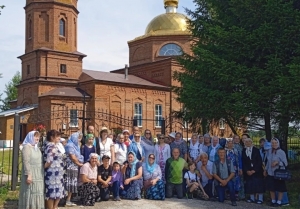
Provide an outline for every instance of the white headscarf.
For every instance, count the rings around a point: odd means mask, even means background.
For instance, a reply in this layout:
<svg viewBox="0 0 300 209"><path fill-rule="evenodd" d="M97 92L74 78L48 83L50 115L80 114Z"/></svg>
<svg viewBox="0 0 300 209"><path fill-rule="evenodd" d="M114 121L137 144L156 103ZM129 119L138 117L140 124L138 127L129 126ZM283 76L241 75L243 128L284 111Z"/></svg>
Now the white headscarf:
<svg viewBox="0 0 300 209"><path fill-rule="evenodd" d="M34 136L35 133L39 131L30 131L26 136L22 144L23 146L29 144L32 146L34 146L36 151L38 150L38 142L35 141Z"/></svg>

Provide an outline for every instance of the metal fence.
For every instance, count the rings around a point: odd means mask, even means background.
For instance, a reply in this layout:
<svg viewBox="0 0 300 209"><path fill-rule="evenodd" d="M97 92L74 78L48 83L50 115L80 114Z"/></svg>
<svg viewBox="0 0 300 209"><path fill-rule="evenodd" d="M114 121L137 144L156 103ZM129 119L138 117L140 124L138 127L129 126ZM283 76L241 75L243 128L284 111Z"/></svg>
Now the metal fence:
<svg viewBox="0 0 300 209"><path fill-rule="evenodd" d="M13 155L13 147L11 146L9 146L4 148L0 148L0 186L3 187L11 188L12 176ZM21 156L19 152L18 166L17 173L16 173L18 177L17 178L19 183L21 172Z"/></svg>

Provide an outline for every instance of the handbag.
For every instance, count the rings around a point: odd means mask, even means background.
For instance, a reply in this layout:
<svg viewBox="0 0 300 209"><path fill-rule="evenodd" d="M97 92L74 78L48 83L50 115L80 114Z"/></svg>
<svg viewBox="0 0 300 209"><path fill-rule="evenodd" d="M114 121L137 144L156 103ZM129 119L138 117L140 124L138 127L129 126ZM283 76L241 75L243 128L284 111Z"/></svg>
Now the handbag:
<svg viewBox="0 0 300 209"><path fill-rule="evenodd" d="M283 164L284 165L283 169L282 167L277 168L274 172L274 179L281 180L290 180L292 176L290 171L286 168L285 163L280 160Z"/></svg>
<svg viewBox="0 0 300 209"><path fill-rule="evenodd" d="M149 179L144 181L143 182L143 186L144 190L146 190L152 186L153 186L151 180L152 182L152 178Z"/></svg>

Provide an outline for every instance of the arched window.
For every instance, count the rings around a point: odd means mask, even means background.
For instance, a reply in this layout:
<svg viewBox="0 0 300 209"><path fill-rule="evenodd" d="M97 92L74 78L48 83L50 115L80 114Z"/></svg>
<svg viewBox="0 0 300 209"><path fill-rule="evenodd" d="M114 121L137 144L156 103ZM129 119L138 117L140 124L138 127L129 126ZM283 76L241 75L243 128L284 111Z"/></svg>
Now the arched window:
<svg viewBox="0 0 300 209"><path fill-rule="evenodd" d="M168 44L167 44L162 47L159 52L159 56L175 56L182 55L182 49L179 45L172 43Z"/></svg>
<svg viewBox="0 0 300 209"><path fill-rule="evenodd" d="M65 36L65 20L64 19L60 19L60 20L59 24L60 22L59 27L59 35L61 36Z"/></svg>
<svg viewBox="0 0 300 209"><path fill-rule="evenodd" d="M30 39L32 36L32 21L30 18L29 22L28 33L28 38Z"/></svg>

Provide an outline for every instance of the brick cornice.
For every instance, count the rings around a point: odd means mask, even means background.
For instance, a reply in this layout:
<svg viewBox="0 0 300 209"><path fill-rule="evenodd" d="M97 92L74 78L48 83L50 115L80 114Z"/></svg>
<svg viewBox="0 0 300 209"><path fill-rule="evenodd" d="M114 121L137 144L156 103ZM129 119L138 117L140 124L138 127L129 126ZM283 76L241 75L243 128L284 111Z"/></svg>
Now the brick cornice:
<svg viewBox="0 0 300 209"><path fill-rule="evenodd" d="M31 2L24 7L25 10L30 6L34 4L50 4L48 3L60 6L68 7L72 9L77 13L75 14L79 14L79 12L77 8L73 5L67 4L60 2Z"/></svg>

